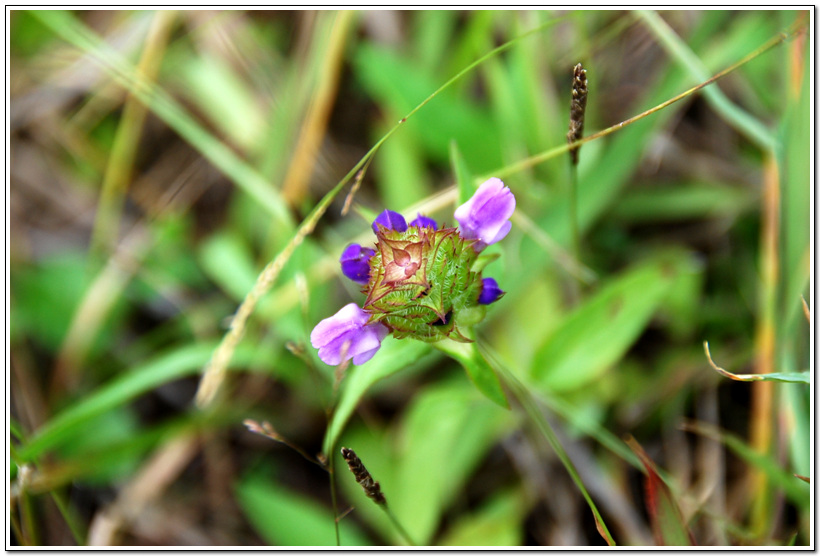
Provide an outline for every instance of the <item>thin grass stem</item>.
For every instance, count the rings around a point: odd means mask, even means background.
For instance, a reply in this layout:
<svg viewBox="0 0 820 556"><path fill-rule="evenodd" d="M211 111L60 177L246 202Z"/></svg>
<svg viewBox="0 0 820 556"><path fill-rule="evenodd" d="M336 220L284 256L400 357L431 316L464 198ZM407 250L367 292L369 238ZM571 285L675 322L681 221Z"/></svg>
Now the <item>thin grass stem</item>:
<svg viewBox="0 0 820 556"><path fill-rule="evenodd" d="M110 252L118 236L120 215L135 161L138 143L148 111L147 106L141 103L133 94L129 94L124 103L121 119L116 132L103 178L92 234L90 251L93 257L99 257ZM136 69L149 82L155 82L176 13L172 11L157 11L152 22L141 59Z"/></svg>
<svg viewBox="0 0 820 556"><path fill-rule="evenodd" d="M579 223L578 212L578 178L577 165L573 163L570 166L570 212L571 234L573 245L573 254L576 262L581 263L581 247Z"/></svg>
<svg viewBox="0 0 820 556"><path fill-rule="evenodd" d="M764 124L729 100L717 86L704 91L704 98L727 122L739 132L765 150L773 148L775 144L775 139L772 133ZM699 58L681 38L657 12L645 10L638 10L637 15L657 38L661 44L692 76L701 81L707 79L708 71Z"/></svg>
<svg viewBox="0 0 820 556"><path fill-rule="evenodd" d="M77 523L66 499L64 493L53 490L50 494L61 515L67 524L77 546L86 546L87 532Z"/></svg>
<svg viewBox="0 0 820 556"><path fill-rule="evenodd" d="M16 538L19 544L24 546L28 544L23 534L21 526L19 517L19 513L15 509L15 505L12 504L9 511L9 520L12 532ZM9 544L11 544L11 540L9 540ZM19 508L19 505L16 506Z"/></svg>
<svg viewBox="0 0 820 556"><path fill-rule="evenodd" d="M550 445L562 463L589 506L594 516L597 529L609 546L616 546L615 540L610 533L597 507L585 486L577 470L566 452L561 445L554 431L538 406L535 399L523 383L519 381L517 377L494 359L490 357L488 352L482 348L483 356L488 360L493 360L492 366L498 374L502 382L526 413L532 422Z"/></svg>
<svg viewBox="0 0 820 556"><path fill-rule="evenodd" d="M394 514L387 505L381 505L383 510L389 519L400 535L409 546L418 546L404 528Z"/></svg>
<svg viewBox="0 0 820 556"><path fill-rule="evenodd" d="M758 48L735 63L714 75L710 78L670 99L632 117L569 144L561 145L492 172L488 175L503 178L523 171L560 155L584 144L609 135L627 126L637 122L691 95L741 67L747 63L775 47L803 32L803 29L798 28L783 32L773 37Z"/></svg>
<svg viewBox="0 0 820 556"><path fill-rule="evenodd" d="M332 507L334 518L334 527L337 546L341 546L338 504L337 491L336 476L334 464L334 452L332 449L327 455L327 468L329 475L330 490Z"/></svg>

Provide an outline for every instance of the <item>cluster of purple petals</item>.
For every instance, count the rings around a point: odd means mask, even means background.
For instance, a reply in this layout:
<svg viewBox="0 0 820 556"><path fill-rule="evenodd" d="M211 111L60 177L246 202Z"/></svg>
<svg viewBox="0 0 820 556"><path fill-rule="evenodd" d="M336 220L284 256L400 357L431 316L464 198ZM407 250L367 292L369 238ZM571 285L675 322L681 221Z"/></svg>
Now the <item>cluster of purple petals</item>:
<svg viewBox="0 0 820 556"><path fill-rule="evenodd" d="M321 321L311 333L311 343L319 352L320 359L330 365L338 365L352 358L354 364L361 364L373 357L389 330L379 322L367 324L371 315L351 302L334 315ZM478 251L503 239L512 228L509 220L515 208L515 197L499 178L491 178L480 186L471 199L456 209L454 215L459 224L459 232L462 237L476 240L472 247ZM355 282L366 285L370 278L370 260L376 251L357 244L351 244L345 249L340 259L343 274ZM407 230L408 224L402 215L386 209L373 221L372 228L377 234L380 228L402 232ZM504 293L493 278L483 278L478 303L488 305L503 297ZM419 213L409 225L437 229L436 221Z"/></svg>

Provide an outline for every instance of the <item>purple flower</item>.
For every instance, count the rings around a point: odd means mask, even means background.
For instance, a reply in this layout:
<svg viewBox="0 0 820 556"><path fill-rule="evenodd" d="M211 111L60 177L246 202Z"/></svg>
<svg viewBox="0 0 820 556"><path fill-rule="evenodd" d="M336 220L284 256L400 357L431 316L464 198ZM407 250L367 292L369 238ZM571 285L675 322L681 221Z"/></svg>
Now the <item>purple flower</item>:
<svg viewBox="0 0 820 556"><path fill-rule="evenodd" d="M370 259L376 252L372 249L363 247L357 244L351 244L345 250L341 256L340 261L343 274L348 278L355 282L362 284L368 283L369 279L370 267L369 263Z"/></svg>
<svg viewBox="0 0 820 556"><path fill-rule="evenodd" d="M435 220L419 213L416 219L410 222L410 226L423 227L427 227L437 230L437 224Z"/></svg>
<svg viewBox="0 0 820 556"><path fill-rule="evenodd" d="M481 185L473 196L465 203L456 209L454 215L460 226L460 234L465 238L478 240L474 247L477 251L481 251L487 246L497 242L504 238L510 230L511 226L509 219L514 211L516 204L515 197L499 178L490 178Z"/></svg>
<svg viewBox="0 0 820 556"><path fill-rule="evenodd" d="M506 293L500 289L495 279L487 277L489 278L483 278L482 283L482 289L478 299L478 304L489 305L499 299Z"/></svg>
<svg viewBox="0 0 820 556"><path fill-rule="evenodd" d="M366 324L371 316L354 303L350 303L341 309L334 315L319 322L313 330L310 337L312 346L318 349L319 358L327 364L335 366L352 358L354 364L362 364L371 359L380 347L382 339L389 333L388 328L380 323Z"/></svg>
<svg viewBox="0 0 820 556"><path fill-rule="evenodd" d="M395 230L399 232L405 232L408 226L404 218L401 214L389 210L385 210L376 218L372 224L372 226L374 233L378 233L378 227L381 226L390 230Z"/></svg>

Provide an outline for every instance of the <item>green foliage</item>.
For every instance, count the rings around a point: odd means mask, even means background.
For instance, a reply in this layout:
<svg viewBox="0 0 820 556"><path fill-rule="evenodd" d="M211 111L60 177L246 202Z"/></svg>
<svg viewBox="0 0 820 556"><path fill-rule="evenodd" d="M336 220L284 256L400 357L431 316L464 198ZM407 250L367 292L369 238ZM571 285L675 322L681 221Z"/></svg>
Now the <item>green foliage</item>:
<svg viewBox="0 0 820 556"><path fill-rule="evenodd" d="M330 508L321 506L312 500L258 474L247 476L235 487L239 501L247 518L265 541L272 546L336 546L336 541L333 524L333 515ZM365 546L371 544L363 534L348 519L340 524L340 538L344 546Z"/></svg>
<svg viewBox="0 0 820 556"><path fill-rule="evenodd" d="M604 286L564 320L562 325L549 335L536 354L532 370L533 379L543 388L554 391L564 391L585 387L622 358L624 354L645 328L680 274L689 271L690 260L686 254L669 253L631 269Z"/></svg>
<svg viewBox="0 0 820 556"><path fill-rule="evenodd" d="M395 524L363 494L338 454L341 444L354 449L380 484L395 518L419 545L503 546L560 541L558 523L575 520L579 540L588 545L651 543L653 523L664 543L806 545L811 539L809 486L794 474L810 477L811 383L809 323L799 297L810 299L811 33L808 11L362 11L349 18L333 11L25 11L10 12L10 522L14 543L60 544L75 530L72 516L113 516L112 491L127 507L145 508L117 524L103 543L334 546L336 513L343 545L404 544ZM504 179L518 200L510 236L477 256L443 232L428 246L432 274L412 288L370 301L417 305L387 322L410 337L452 310L455 317L428 340L453 335L475 343L429 343L388 337L374 359L361 366L333 369L320 362L309 341L310 330L344 303L366 303L366 296L340 274L338 258L346 244L373 242L365 221L387 208L453 225L452 210L490 175ZM577 172L579 260L570 255L572 214L566 140L571 69L579 61L590 71L585 135L613 126L613 132L582 145ZM229 356L230 374L207 409L192 406L200 372L238 321L232 319L255 285L266 285ZM782 41L704 89L628 125L616 125L681 93L787 32ZM486 310L471 314L482 274L492 275L507 294ZM712 372L701 343L707 339L742 384ZM130 489L148 473L156 489L144 506L128 506ZM630 488L645 473L651 473L657 505L645 513L645 497ZM764 499L773 503L760 533L742 509ZM95 251L88 240L108 217L120 227ZM768 453L752 449L760 422L774 423ZM242 429L241 420L268 421L276 435L266 439ZM120 175L122 205L104 203L105 183ZM653 458L649 466L622 439L632 434ZM173 451L180 434L197 438L190 455ZM760 416L759 387L771 387L772 407ZM127 117L129 101L146 107L144 123ZM284 193L293 172L305 171L300 191ZM135 148L132 162L116 154L121 139ZM746 481L749 469L760 471L765 481L752 488ZM457 269L444 265L444 252L459 253ZM351 183L357 181L348 211L341 212ZM66 523L53 519L53 494ZM332 52L342 52L339 66L328 67ZM259 274L275 257L277 273Z"/></svg>

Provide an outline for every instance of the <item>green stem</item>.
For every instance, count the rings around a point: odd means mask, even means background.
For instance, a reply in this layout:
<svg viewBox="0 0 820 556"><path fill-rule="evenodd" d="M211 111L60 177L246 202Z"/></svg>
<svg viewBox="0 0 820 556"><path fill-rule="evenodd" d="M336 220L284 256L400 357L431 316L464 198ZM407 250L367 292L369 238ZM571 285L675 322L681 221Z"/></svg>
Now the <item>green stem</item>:
<svg viewBox="0 0 820 556"><path fill-rule="evenodd" d="M15 511L15 507L11 507L9 514L9 519L11 527L11 531L15 536L19 545L24 546L28 544L24 538L22 528L20 522L19 516L19 512ZM19 503L17 507L19 510ZM11 542L9 539L9 545Z"/></svg>
<svg viewBox="0 0 820 556"><path fill-rule="evenodd" d="M331 499L334 518L334 522L336 541L336 546L341 546L338 505L336 483L336 477L334 465L334 453L332 449L327 455L328 459L328 468L330 483Z"/></svg>
<svg viewBox="0 0 820 556"><path fill-rule="evenodd" d="M77 522L63 492L52 491L51 495L54 502L63 518L66 522L77 545L82 546L86 546L86 533Z"/></svg>
<svg viewBox="0 0 820 556"><path fill-rule="evenodd" d="M571 163L570 168L570 213L571 231L573 242L573 253L577 262L580 263L581 259L580 236L578 218L578 187L577 166Z"/></svg>
<svg viewBox="0 0 820 556"><path fill-rule="evenodd" d="M417 544L415 543L387 505L380 505L390 520L393 525L407 544L411 546L417 546Z"/></svg>
<svg viewBox="0 0 820 556"><path fill-rule="evenodd" d="M533 396L521 382L509 371L503 366L494 361L492 365L513 397L521 406L554 450L589 506L595 518L598 531L610 546L617 546L593 500L585 487L577 470L560 443L554 431L539 408Z"/></svg>

